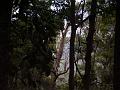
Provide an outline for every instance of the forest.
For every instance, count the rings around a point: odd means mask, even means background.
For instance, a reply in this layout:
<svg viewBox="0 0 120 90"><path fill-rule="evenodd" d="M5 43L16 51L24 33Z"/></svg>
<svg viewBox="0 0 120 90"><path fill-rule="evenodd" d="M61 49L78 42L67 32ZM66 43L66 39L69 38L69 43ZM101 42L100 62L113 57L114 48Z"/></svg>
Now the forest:
<svg viewBox="0 0 120 90"><path fill-rule="evenodd" d="M120 90L120 0L1 0L0 3L0 90Z"/></svg>

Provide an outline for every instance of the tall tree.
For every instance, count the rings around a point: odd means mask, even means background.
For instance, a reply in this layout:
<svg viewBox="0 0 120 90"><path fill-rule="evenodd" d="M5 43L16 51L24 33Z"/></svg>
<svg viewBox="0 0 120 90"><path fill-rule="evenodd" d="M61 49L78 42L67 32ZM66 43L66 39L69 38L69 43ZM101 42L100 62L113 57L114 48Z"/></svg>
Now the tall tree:
<svg viewBox="0 0 120 90"><path fill-rule="evenodd" d="M114 54L114 78L113 83L114 81L113 86L114 90L120 90L120 24L119 26L120 22L120 0L115 0L116 2L116 19L115 32L115 41Z"/></svg>
<svg viewBox="0 0 120 90"><path fill-rule="evenodd" d="M64 47L64 43L66 36L66 35L68 31L69 25L67 25L64 30L63 32L62 30L62 36L60 40L60 44L57 51L56 56L56 60L55 64L56 64L55 68L58 72L58 70L57 70L60 65L60 60L62 56Z"/></svg>
<svg viewBox="0 0 120 90"><path fill-rule="evenodd" d="M9 90L8 85L8 81L9 67L10 63L9 54L9 30L8 30L9 28L11 17L12 1L14 0L3 0L5 1L1 1L0 4L0 13L1 11L0 16L0 90Z"/></svg>
<svg viewBox="0 0 120 90"><path fill-rule="evenodd" d="M75 0L71 0L71 10L70 8L71 12L70 22L71 24L71 32L70 45L70 55L69 64L70 68L69 75L69 90L74 90L74 62L75 58L74 53L74 44L76 32L75 25Z"/></svg>
<svg viewBox="0 0 120 90"><path fill-rule="evenodd" d="M97 4L96 0L92 0L91 7L91 9L89 19L89 30L87 38L86 37L87 46L86 51L87 49L85 59L86 64L85 62L85 74L83 80L83 86L84 90L90 90L90 85L91 81L90 77L91 79L90 75L91 77L90 73L91 75L91 54L93 50L93 38L95 31L95 25L96 11L96 4Z"/></svg>

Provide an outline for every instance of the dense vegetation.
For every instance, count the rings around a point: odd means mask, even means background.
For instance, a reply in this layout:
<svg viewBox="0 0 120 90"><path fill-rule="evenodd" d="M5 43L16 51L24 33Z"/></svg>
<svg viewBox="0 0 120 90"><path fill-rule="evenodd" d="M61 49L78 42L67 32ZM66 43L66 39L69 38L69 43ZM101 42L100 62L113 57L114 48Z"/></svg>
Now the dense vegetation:
<svg viewBox="0 0 120 90"><path fill-rule="evenodd" d="M120 54L120 30L119 32L120 26L120 1L118 0L56 0L9 0L6 2L5 0L0 3L0 39L0 90L119 90L120 88Z"/></svg>

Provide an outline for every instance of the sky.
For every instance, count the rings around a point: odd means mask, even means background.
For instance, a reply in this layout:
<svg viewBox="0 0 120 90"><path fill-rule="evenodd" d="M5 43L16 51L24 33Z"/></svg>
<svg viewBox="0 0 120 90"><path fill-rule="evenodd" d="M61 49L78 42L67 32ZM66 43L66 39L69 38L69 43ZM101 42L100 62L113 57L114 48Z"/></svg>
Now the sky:
<svg viewBox="0 0 120 90"><path fill-rule="evenodd" d="M76 0L76 2L80 2L82 0Z"/></svg>

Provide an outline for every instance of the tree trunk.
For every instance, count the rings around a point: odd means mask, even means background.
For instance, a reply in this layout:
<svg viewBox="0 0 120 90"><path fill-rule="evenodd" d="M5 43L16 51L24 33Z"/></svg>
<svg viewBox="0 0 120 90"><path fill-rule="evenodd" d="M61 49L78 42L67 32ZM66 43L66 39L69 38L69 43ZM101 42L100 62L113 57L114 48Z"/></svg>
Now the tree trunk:
<svg viewBox="0 0 120 90"><path fill-rule="evenodd" d="M115 32L115 41L114 54L114 75L113 86L114 90L120 90L120 0L116 0L116 19Z"/></svg>
<svg viewBox="0 0 120 90"><path fill-rule="evenodd" d="M75 58L74 53L74 45L76 32L75 25L75 0L71 0L71 15L70 19L71 25L71 32L70 45L70 54L69 65L70 69L69 74L69 90L74 90L74 62Z"/></svg>
<svg viewBox="0 0 120 90"><path fill-rule="evenodd" d="M60 67L60 61L63 53L64 43L66 35L67 34L69 25L68 24L64 30L63 35L62 33L62 38L60 40L60 44L56 54L56 61L54 66L56 67L54 67L56 72L58 71L58 69L59 65Z"/></svg>
<svg viewBox="0 0 120 90"><path fill-rule="evenodd" d="M90 71L91 73L91 54L93 50L93 38L95 31L95 25L96 11L96 4L97 4L96 0L92 0L91 6L91 10L89 18L89 30L88 35L86 39L87 45L85 60L86 64L85 62L85 74L83 80L83 86L84 90L90 90L91 78L90 80L91 76L89 75L91 75Z"/></svg>
<svg viewBox="0 0 120 90"><path fill-rule="evenodd" d="M8 81L9 67L10 69L9 65L10 63L9 54L9 30L8 30L11 18L11 10L12 0L2 0L0 3L0 13L1 11L0 16L0 90L10 90L8 87Z"/></svg>

